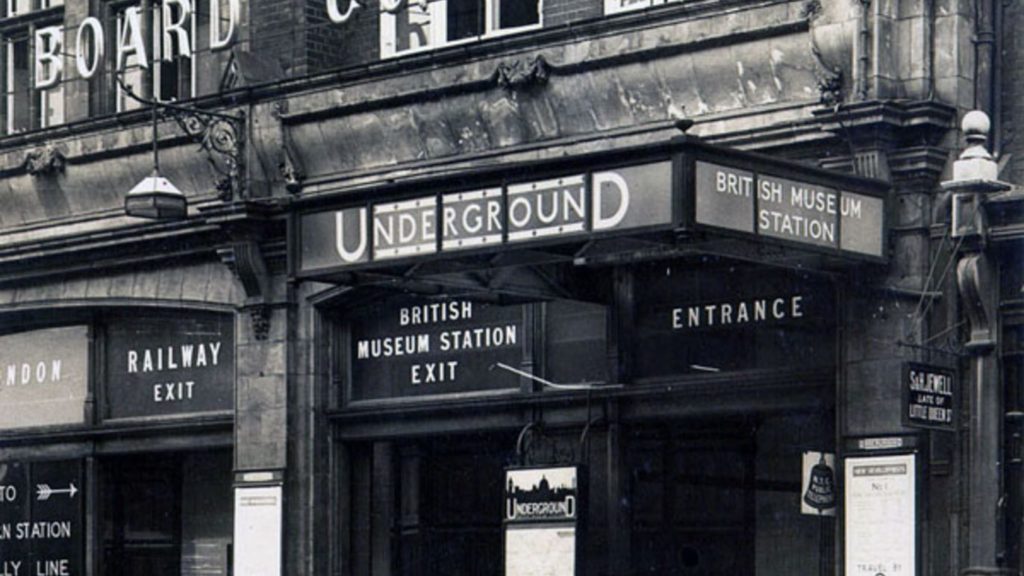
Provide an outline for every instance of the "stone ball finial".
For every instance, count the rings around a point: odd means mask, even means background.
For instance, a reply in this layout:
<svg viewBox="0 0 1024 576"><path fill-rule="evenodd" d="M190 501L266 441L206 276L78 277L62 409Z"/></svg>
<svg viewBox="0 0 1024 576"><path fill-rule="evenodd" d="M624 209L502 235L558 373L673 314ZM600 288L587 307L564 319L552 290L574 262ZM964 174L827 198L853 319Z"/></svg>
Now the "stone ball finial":
<svg viewBox="0 0 1024 576"><path fill-rule="evenodd" d="M989 117L984 112L977 110L973 110L964 115L961 124L961 128L966 138L970 142L985 142L989 134L991 127L991 123Z"/></svg>

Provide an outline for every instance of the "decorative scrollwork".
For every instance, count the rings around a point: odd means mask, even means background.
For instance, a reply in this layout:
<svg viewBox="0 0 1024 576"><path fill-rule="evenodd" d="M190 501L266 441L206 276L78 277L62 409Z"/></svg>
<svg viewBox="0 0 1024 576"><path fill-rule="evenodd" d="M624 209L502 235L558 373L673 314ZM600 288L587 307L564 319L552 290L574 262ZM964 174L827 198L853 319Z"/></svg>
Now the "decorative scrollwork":
<svg viewBox="0 0 1024 576"><path fill-rule="evenodd" d="M229 120L222 117L205 115L201 112L183 112L173 108L168 112L175 120L184 132L199 142L200 150L206 152L209 164L220 176L216 185L220 198L225 201L244 197L245 184L244 179L244 119ZM221 162L216 161L215 154L222 158Z"/></svg>

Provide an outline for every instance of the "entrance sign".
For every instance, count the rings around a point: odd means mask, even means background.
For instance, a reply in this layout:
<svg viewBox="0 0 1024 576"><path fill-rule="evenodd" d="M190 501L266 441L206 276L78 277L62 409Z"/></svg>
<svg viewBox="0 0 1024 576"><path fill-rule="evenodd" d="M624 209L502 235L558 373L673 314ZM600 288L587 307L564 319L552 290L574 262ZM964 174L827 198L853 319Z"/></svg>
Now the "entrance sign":
<svg viewBox="0 0 1024 576"><path fill-rule="evenodd" d="M301 273L363 264L405 257L416 257L496 245L514 245L538 240L671 226L673 221L671 198L672 164L666 160L657 162L487 188L443 194L429 194L398 202L388 202L303 215L299 218L301 248L298 265Z"/></svg>
<svg viewBox="0 0 1024 576"><path fill-rule="evenodd" d="M398 297L363 307L350 321L351 400L432 395L480 390L518 389L518 377L503 371L492 371L491 366L498 362L514 365L520 364L526 336L523 325L525 309L522 305L502 306L468 300Z"/></svg>
<svg viewBox="0 0 1024 576"><path fill-rule="evenodd" d="M901 387L903 391L903 424L910 427L930 428L951 431L955 430L957 392L954 387L955 373L951 370L915 363L907 363L903 366Z"/></svg>
<svg viewBox="0 0 1024 576"><path fill-rule="evenodd" d="M576 467L506 469L505 520L505 576L573 576L580 572L578 559L582 546L578 541L580 523L580 469Z"/></svg>
<svg viewBox="0 0 1024 576"><path fill-rule="evenodd" d="M84 495L83 470L80 460L40 462L14 462L0 463L0 576L77 576L85 574L84 553Z"/></svg>
<svg viewBox="0 0 1024 576"><path fill-rule="evenodd" d="M845 572L848 576L916 576L916 480L915 455L905 455L861 457L847 457L845 463L845 537L846 541Z"/></svg>
<svg viewBox="0 0 1024 576"><path fill-rule="evenodd" d="M85 325L45 329L0 336L0 430L63 424L79 424L84 422L89 369L89 350L88 329Z"/></svg>
<svg viewBox="0 0 1024 576"><path fill-rule="evenodd" d="M226 314L183 313L174 317L118 319L108 325L106 402L110 418L181 415L234 409L234 317Z"/></svg>
<svg viewBox="0 0 1024 576"><path fill-rule="evenodd" d="M804 367L833 365L835 358L835 310L833 289L828 283L806 275L753 267L710 271L697 275L687 273L686 264L670 263L636 272L636 331L634 335L635 378L657 378L689 373L792 367L795 361Z"/></svg>
<svg viewBox="0 0 1024 576"><path fill-rule="evenodd" d="M252 576L280 576L282 572L282 505L283 491L281 486L235 487L234 550L234 573Z"/></svg>

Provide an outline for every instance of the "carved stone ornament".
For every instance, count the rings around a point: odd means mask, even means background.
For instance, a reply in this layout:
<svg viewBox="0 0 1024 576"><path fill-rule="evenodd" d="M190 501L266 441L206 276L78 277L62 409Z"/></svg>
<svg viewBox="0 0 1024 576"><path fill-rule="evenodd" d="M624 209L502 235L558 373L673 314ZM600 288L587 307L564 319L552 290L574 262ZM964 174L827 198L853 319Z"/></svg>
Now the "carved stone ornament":
<svg viewBox="0 0 1024 576"><path fill-rule="evenodd" d="M247 307L250 318L254 339L258 341L265 341L268 339L270 330L270 307L266 305L255 305Z"/></svg>
<svg viewBox="0 0 1024 576"><path fill-rule="evenodd" d="M983 353L993 348L996 343L994 324L995 314L993 299L987 296L993 292L994 274L992 270L992 263L986 254L977 253L968 255L960 260L957 267L957 281L960 298L969 321L970 337L966 345L968 350Z"/></svg>
<svg viewBox="0 0 1024 576"><path fill-rule="evenodd" d="M270 310L267 301L269 294L269 273L264 258L257 242L251 240L235 242L224 248L218 249L218 253L223 263L229 266L241 283L246 296L246 303L241 309L250 315L255 340L266 340L269 333L270 319Z"/></svg>
<svg viewBox="0 0 1024 576"><path fill-rule="evenodd" d="M527 61L517 60L510 63L503 63L498 66L495 72L495 77L497 85L503 88L513 90L524 90L546 84L552 68L541 55Z"/></svg>
<svg viewBox="0 0 1024 576"><path fill-rule="evenodd" d="M282 153L282 157L279 163L279 169L285 183L285 189L292 194L296 194L300 192L302 188L302 183L305 178L305 174L292 155L286 148Z"/></svg>
<svg viewBox="0 0 1024 576"><path fill-rule="evenodd" d="M814 74L817 84L817 88L819 92L819 101L823 106L833 107L842 103L843 74L841 68L829 66L823 59L819 49L812 44L812 53L815 59Z"/></svg>
<svg viewBox="0 0 1024 576"><path fill-rule="evenodd" d="M56 148L50 145L46 145L29 151L26 153L23 165L28 173L34 176L40 176L54 173L63 172L66 162L63 153Z"/></svg>

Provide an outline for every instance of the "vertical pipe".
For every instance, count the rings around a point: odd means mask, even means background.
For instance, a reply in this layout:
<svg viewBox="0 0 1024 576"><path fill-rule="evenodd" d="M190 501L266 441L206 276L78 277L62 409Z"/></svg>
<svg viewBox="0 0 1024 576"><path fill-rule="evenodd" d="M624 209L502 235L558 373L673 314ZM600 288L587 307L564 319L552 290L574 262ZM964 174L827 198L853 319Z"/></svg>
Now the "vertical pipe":
<svg viewBox="0 0 1024 576"><path fill-rule="evenodd" d="M868 50L868 46L870 38L869 19L869 12L870 0L860 0L859 31L854 43L854 57L855 61L854 74L855 93L858 100L864 100L868 99L868 77L870 65L870 56Z"/></svg>
<svg viewBox="0 0 1024 576"><path fill-rule="evenodd" d="M992 108L994 92L992 83L993 79L995 54L994 50L993 3L1000 0L975 0L974 7L975 17L974 50L974 80L973 109L981 110L992 117Z"/></svg>

